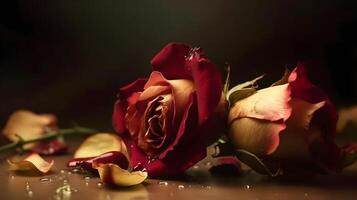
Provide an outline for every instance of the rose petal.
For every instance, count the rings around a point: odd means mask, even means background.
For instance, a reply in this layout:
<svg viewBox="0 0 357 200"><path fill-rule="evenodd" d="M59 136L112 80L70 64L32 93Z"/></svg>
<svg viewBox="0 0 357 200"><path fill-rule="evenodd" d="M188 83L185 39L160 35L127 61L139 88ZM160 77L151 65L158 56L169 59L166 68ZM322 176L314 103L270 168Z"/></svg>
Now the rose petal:
<svg viewBox="0 0 357 200"><path fill-rule="evenodd" d="M60 140L56 139L50 141L36 144L32 149L32 151L38 153L42 155L47 155L60 154L66 152L68 148L68 145L59 141Z"/></svg>
<svg viewBox="0 0 357 200"><path fill-rule="evenodd" d="M229 115L228 123L231 123L233 120L245 117L268 120L269 121L277 121L281 120L286 121L289 117L291 113L292 108L289 104L290 99L290 89L288 84L284 84L259 90L254 94L248 97L236 102L234 106L231 109Z"/></svg>
<svg viewBox="0 0 357 200"><path fill-rule="evenodd" d="M125 123L125 119L124 121L126 110L128 105L131 105L135 103L139 96L140 95L136 92L140 92L143 90L144 86L147 81L147 79L139 79L134 82L126 86L119 89L118 98L119 98L116 102L114 107L113 118L113 125L116 130L119 133L124 133L126 129Z"/></svg>
<svg viewBox="0 0 357 200"><path fill-rule="evenodd" d="M166 86L170 86L171 90L168 94L173 94L174 98L174 105L175 107L173 116L176 120L181 118L180 113L183 113L186 106L188 102L189 96L193 93L194 89L194 85L192 81L183 79L168 80L159 72L155 71L151 73L151 74L149 79L144 88L145 90L141 95L140 100L145 100L149 97L155 97L168 91Z"/></svg>
<svg viewBox="0 0 357 200"><path fill-rule="evenodd" d="M95 157L107 152L112 151L118 151L122 153L127 156L128 155L127 150L127 149L123 140L118 136L113 134L107 133L99 133L89 137L84 141L82 143L76 151L74 155L74 158L78 158Z"/></svg>
<svg viewBox="0 0 357 200"><path fill-rule="evenodd" d="M251 118L241 118L232 122L229 132L230 140L235 146L235 147L240 149L244 149L259 156L267 155L271 154L276 150L279 145L279 135L286 127L284 123L280 122L272 122L264 120L257 119Z"/></svg>
<svg viewBox="0 0 357 200"><path fill-rule="evenodd" d="M110 185L127 187L130 186L136 185L142 183L147 177L147 172L139 171L130 172L121 168L117 165L113 164L104 164L98 163L100 164L95 164L94 166L98 171L101 180L105 183Z"/></svg>
<svg viewBox="0 0 357 200"><path fill-rule="evenodd" d="M128 169L129 167L129 163L127 157L123 153L116 151L110 151L95 157L77 158L71 159L67 164L68 167L81 167L88 171L93 173L97 172L93 167L93 163L97 164L102 163L100 164L105 164L110 163L115 164L119 166L123 169Z"/></svg>
<svg viewBox="0 0 357 200"><path fill-rule="evenodd" d="M313 119L315 112L322 108L322 107L326 105L326 102L324 101L313 104L299 99L292 99L290 103L293 108L291 116L287 121L287 125L292 128L298 128L309 129L310 127L311 120Z"/></svg>
<svg viewBox="0 0 357 200"><path fill-rule="evenodd" d="M27 110L18 110L11 114L2 132L7 137L12 141L16 141L19 139L16 135L20 136L22 139L27 140L35 139L41 136L46 133L46 128L54 128L57 120L55 116L51 114L43 114L39 115ZM28 144L23 148L28 149L34 146L34 144Z"/></svg>
<svg viewBox="0 0 357 200"><path fill-rule="evenodd" d="M179 128L178 133L176 134L174 139L170 145L161 153L160 152L159 159L160 159L164 158L169 151L172 151L181 139L181 138L184 134L186 130L186 121L190 112L190 110L192 114L193 112L191 109L194 101L194 95L191 95L188 99L189 103L185 109L185 111L182 118ZM187 135L187 132L186 133Z"/></svg>
<svg viewBox="0 0 357 200"><path fill-rule="evenodd" d="M157 53L151 61L151 65L153 66L153 70L158 71L159 71L168 79L190 79L191 75L188 70L186 66L186 57L189 55L190 47L186 45L178 43L169 43L158 53Z"/></svg>
<svg viewBox="0 0 357 200"><path fill-rule="evenodd" d="M193 81L195 84L195 88L197 93L198 103L199 124L201 125L203 123L209 118L211 113L215 110L221 98L222 88L222 82L220 73L216 66L203 56L203 51L196 52L198 51L192 53L195 55L189 57L191 58L186 62L192 72Z"/></svg>
<svg viewBox="0 0 357 200"><path fill-rule="evenodd" d="M316 103L327 100L329 98L328 97L325 92L324 92L319 88L313 84L309 81L307 75L306 76L305 64L301 62L299 62L296 67L291 73L288 79L289 84L291 87L292 93L292 97L295 98L301 99L311 103Z"/></svg>
<svg viewBox="0 0 357 200"><path fill-rule="evenodd" d="M199 115L199 123L202 124L206 120L216 107L221 98L222 84L220 73L216 66L212 63L204 56L204 52L200 49L196 48L191 49L187 45L175 43L170 43L163 48L151 61L154 70L160 71L166 79L188 79L193 80L198 99Z"/></svg>
<svg viewBox="0 0 357 200"><path fill-rule="evenodd" d="M8 160L9 165L10 163L10 168L11 170L20 171L27 171L36 170L42 173L46 173L50 170L54 163L53 159L49 162L46 161L40 156L36 153L33 153L31 154L23 160L17 162Z"/></svg>

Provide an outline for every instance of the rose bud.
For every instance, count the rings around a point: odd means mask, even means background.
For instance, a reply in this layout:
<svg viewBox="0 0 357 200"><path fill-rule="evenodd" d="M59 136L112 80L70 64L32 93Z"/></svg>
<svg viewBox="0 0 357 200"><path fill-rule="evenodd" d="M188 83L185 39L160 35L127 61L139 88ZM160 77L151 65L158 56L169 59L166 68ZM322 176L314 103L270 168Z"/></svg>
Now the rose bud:
<svg viewBox="0 0 357 200"><path fill-rule="evenodd" d="M306 77L303 64L299 63L297 67L290 73L286 73L284 77L270 87L256 91L249 96L235 102L230 109L228 118L230 142L238 149L243 149L248 151L265 160L278 162L282 168L314 169L325 172L334 172L341 169L341 152L335 143L335 134L337 115L334 107L324 92L310 82ZM305 166L302 168L297 166Z"/></svg>
<svg viewBox="0 0 357 200"><path fill-rule="evenodd" d="M140 79L124 87L120 88L118 98L114 108L113 121L114 127L125 141L130 152L131 165L138 170L146 168L150 177L178 175L205 157L207 145L219 137L222 132L224 121L225 101L222 94L222 87L221 76L217 68L204 55L202 50L196 48L192 49L184 44L171 43L164 47L151 61L153 71L148 79Z"/></svg>

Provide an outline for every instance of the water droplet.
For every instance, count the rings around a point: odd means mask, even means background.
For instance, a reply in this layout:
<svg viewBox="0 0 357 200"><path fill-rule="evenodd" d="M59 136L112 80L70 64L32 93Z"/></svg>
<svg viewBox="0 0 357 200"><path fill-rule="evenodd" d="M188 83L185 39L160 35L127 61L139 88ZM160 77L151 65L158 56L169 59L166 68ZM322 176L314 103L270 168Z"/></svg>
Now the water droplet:
<svg viewBox="0 0 357 200"><path fill-rule="evenodd" d="M99 187L100 189L103 185L103 183L99 182L97 184L98 189Z"/></svg>
<svg viewBox="0 0 357 200"><path fill-rule="evenodd" d="M63 182L64 185L68 185L68 180L66 179L64 179Z"/></svg>
<svg viewBox="0 0 357 200"><path fill-rule="evenodd" d="M87 186L88 188L89 184L88 181L87 183L86 181L85 186Z"/></svg>
<svg viewBox="0 0 357 200"><path fill-rule="evenodd" d="M85 176L84 179L87 183L91 178L89 176Z"/></svg>
<svg viewBox="0 0 357 200"><path fill-rule="evenodd" d="M65 170L60 170L61 175L62 174L65 174Z"/></svg>
<svg viewBox="0 0 357 200"><path fill-rule="evenodd" d="M70 171L68 171L67 174L70 175L73 173Z"/></svg>
<svg viewBox="0 0 357 200"><path fill-rule="evenodd" d="M33 195L33 191L29 190L28 192L28 196L31 198Z"/></svg>
<svg viewBox="0 0 357 200"><path fill-rule="evenodd" d="M212 166L212 162L209 161L204 164L209 167L210 166Z"/></svg>
<svg viewBox="0 0 357 200"><path fill-rule="evenodd" d="M194 169L198 169L201 168L197 165L194 165L193 168Z"/></svg>
<svg viewBox="0 0 357 200"><path fill-rule="evenodd" d="M30 190L30 186L28 182L26 182L26 190L29 191Z"/></svg>
<svg viewBox="0 0 357 200"><path fill-rule="evenodd" d="M51 179L47 178L40 178L40 182L42 183L46 183L51 181Z"/></svg>
<svg viewBox="0 0 357 200"><path fill-rule="evenodd" d="M247 190L251 189L251 186L249 185L245 185L245 187Z"/></svg>
<svg viewBox="0 0 357 200"><path fill-rule="evenodd" d="M178 189L180 189L180 190L185 188L185 186L183 185L178 185Z"/></svg>
<svg viewBox="0 0 357 200"><path fill-rule="evenodd" d="M16 176L11 175L10 178L11 179L13 180L15 177Z"/></svg>
<svg viewBox="0 0 357 200"><path fill-rule="evenodd" d="M164 181L160 181L158 184L162 186L168 186L168 182Z"/></svg>
<svg viewBox="0 0 357 200"><path fill-rule="evenodd" d="M70 199L72 191L73 192L78 192L78 190L74 189L72 189L70 185L66 185L61 187L60 187L56 189L56 193L55 198L59 200L66 199Z"/></svg>
<svg viewBox="0 0 357 200"><path fill-rule="evenodd" d="M212 187L210 186L206 186L207 189L212 189Z"/></svg>
<svg viewBox="0 0 357 200"><path fill-rule="evenodd" d="M75 168L71 170L73 171L71 172L75 173L79 173L81 171L77 168Z"/></svg>

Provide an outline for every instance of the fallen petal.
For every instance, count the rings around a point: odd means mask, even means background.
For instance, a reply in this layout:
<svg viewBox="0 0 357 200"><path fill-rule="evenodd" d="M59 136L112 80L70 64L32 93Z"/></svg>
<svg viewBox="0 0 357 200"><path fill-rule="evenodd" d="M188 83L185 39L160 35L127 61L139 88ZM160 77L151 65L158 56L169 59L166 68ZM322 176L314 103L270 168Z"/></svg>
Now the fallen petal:
<svg viewBox="0 0 357 200"><path fill-rule="evenodd" d="M123 140L118 136L113 134L107 133L99 133L94 135L87 138L79 147L76 151L74 155L74 158L82 158L95 157L110 151L118 151L122 153L126 156L128 157L128 154L126 146Z"/></svg>
<svg viewBox="0 0 357 200"><path fill-rule="evenodd" d="M59 141L60 140L56 139L50 141L36 144L32 149L32 151L37 153L41 155L47 155L60 154L66 152L68 148L68 145Z"/></svg>
<svg viewBox="0 0 357 200"><path fill-rule="evenodd" d="M47 128L51 128L55 129L57 120L55 115L49 114L37 114L27 110L18 110L12 113L7 122L4 129L2 131L4 135L12 141L16 141L19 139L18 136L25 140L35 139L45 134ZM35 144L28 144L23 148L27 149L31 148Z"/></svg>
<svg viewBox="0 0 357 200"><path fill-rule="evenodd" d="M115 164L119 166L123 169L128 169L129 165L129 162L127 158L123 153L116 151L110 151L112 152L107 152L96 157L79 158L75 158L69 161L68 160L67 166L70 167L81 167L86 170L90 172L95 173L97 172L92 166L93 163L99 164L105 164L110 163Z"/></svg>
<svg viewBox="0 0 357 200"><path fill-rule="evenodd" d="M107 184L117 186L121 186L126 187L136 185L141 183L146 179L148 175L147 172L142 171L138 171L130 172L126 170L119 167L118 165L109 163L107 164L103 164L99 163L99 164L94 163L93 166L96 170L97 168L101 181L102 181Z"/></svg>
<svg viewBox="0 0 357 200"><path fill-rule="evenodd" d="M8 160L9 165L10 163L10 168L11 170L20 171L28 171L37 170L42 173L47 173L52 167L54 163L53 159L49 162L45 161L40 155L36 153L32 153L24 159L25 160L15 162L15 161Z"/></svg>

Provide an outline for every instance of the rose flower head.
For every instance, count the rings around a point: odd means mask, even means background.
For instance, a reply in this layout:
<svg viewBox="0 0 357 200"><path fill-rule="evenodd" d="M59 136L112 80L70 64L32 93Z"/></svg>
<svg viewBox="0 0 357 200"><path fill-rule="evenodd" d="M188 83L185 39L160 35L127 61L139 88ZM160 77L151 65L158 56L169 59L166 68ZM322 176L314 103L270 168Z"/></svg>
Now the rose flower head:
<svg viewBox="0 0 357 200"><path fill-rule="evenodd" d="M131 165L137 169L146 169L151 177L176 175L184 171L206 156L206 148L208 144L218 138L222 132L222 127L225 123L224 119L225 103L222 93L221 75L215 65L206 58L202 50L177 43L169 43L151 60L153 70L149 78L139 79L132 83L119 89L118 99L115 105L113 117L114 127L125 141L130 153Z"/></svg>
<svg viewBox="0 0 357 200"><path fill-rule="evenodd" d="M298 63L297 67L291 72L286 72L283 78L270 87L258 90L252 92L240 99L231 103L228 120L230 126L228 135L232 144L238 149L243 149L267 161L272 161L277 163L283 168L291 170L310 169L326 172L333 172L341 170L341 152L335 143L335 135L337 116L335 108L324 92L307 79L303 63ZM250 88L244 88L240 92L248 90Z"/></svg>

